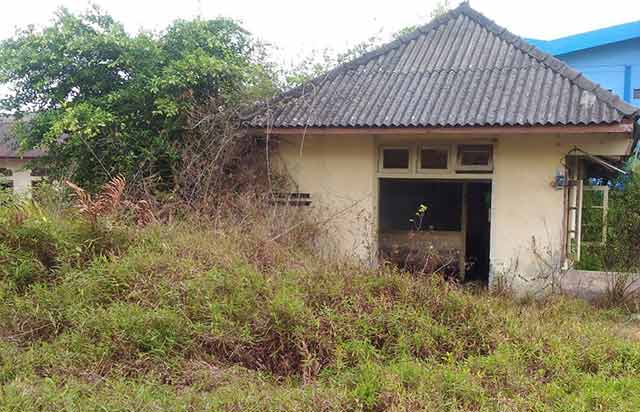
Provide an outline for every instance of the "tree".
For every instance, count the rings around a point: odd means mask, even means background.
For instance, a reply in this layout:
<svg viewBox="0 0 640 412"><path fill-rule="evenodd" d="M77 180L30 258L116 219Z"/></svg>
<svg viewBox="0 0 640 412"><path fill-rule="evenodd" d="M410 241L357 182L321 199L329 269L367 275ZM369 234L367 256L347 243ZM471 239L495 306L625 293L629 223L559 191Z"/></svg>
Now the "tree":
<svg viewBox="0 0 640 412"><path fill-rule="evenodd" d="M430 13L431 20L432 19L434 19L443 15L447 13L451 8L451 1L449 0L440 0L435 6Z"/></svg>
<svg viewBox="0 0 640 412"><path fill-rule="evenodd" d="M161 33L142 32L135 35L128 34L122 25L95 6L80 16L60 8L52 25L40 30L31 27L17 32L13 38L0 43L0 82L7 83L11 89L10 95L0 102L0 109L13 113L19 120L17 131L24 147L46 146L49 150L49 162L51 172L58 175L72 173L75 181L86 187L96 187L119 173L128 177L159 176L165 184L170 185L173 166L180 156L179 144L185 129L185 113L195 105L214 99L221 110L235 107L245 99L274 92L269 70L259 63L261 48L237 23L228 19L177 21Z"/></svg>
<svg viewBox="0 0 640 412"><path fill-rule="evenodd" d="M340 65L351 61L378 47L382 44L382 38L376 34L342 52L338 52L328 48L321 50L313 50L296 65L292 68L284 73L284 88L290 88L300 85L315 78L323 75L332 69Z"/></svg>
<svg viewBox="0 0 640 412"><path fill-rule="evenodd" d="M314 50L291 69L284 73L284 88L297 86L317 77L321 76L333 68L339 65L353 60L383 45L385 40L380 34L382 30L379 30L376 34L342 52L338 52L332 49ZM431 20L447 13L451 8L451 4L450 0L439 0L429 14ZM398 39L415 31L420 26L416 25L411 25L402 28L391 35L392 39Z"/></svg>

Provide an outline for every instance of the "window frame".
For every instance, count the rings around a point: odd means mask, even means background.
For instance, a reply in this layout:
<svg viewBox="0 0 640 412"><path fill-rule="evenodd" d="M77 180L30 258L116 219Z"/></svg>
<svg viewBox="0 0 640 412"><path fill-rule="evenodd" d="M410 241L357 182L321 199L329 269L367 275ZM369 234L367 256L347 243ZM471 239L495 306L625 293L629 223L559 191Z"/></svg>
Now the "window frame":
<svg viewBox="0 0 640 412"><path fill-rule="evenodd" d="M379 172L389 173L394 174L412 174L412 165L414 156L413 152L414 152L412 145L384 145L379 147L378 158L378 168ZM384 168L384 154L385 150L406 150L408 155L407 168Z"/></svg>
<svg viewBox="0 0 640 412"><path fill-rule="evenodd" d="M580 262L582 255L582 250L583 246L593 246L602 247L607 241L609 202L609 192L610 188L606 185L585 185L583 159L573 156L567 156L566 161L567 166L568 188L568 194L565 201L566 234L565 247L566 256L565 257L567 264L571 263ZM584 218L583 220L584 202L584 194L589 191L602 191L602 204L593 206L591 208L601 210L602 216L602 236L600 240L596 241L583 240Z"/></svg>
<svg viewBox="0 0 640 412"><path fill-rule="evenodd" d="M473 144L464 143L456 145L455 162L455 170L458 172L487 172L489 173L493 171L494 163L494 145L482 143L483 144ZM462 152L465 147L489 147L489 157L487 165L462 165Z"/></svg>
<svg viewBox="0 0 640 412"><path fill-rule="evenodd" d="M581 245L604 246L607 242L608 218L609 200L609 187L605 185L582 185L582 192L580 195L580 205L581 209L579 214L580 218L580 240ZM596 241L584 240L584 226L585 222L583 217L585 205L584 204L584 192L602 192L602 205L591 205L589 209L594 209L601 210L602 227L600 240Z"/></svg>
<svg viewBox="0 0 640 412"><path fill-rule="evenodd" d="M453 163L452 158L454 151L453 149L454 145L450 144L439 144L419 144L417 148L416 171L421 174L446 174L452 172L452 165ZM422 151L426 149L446 150L447 154L447 167L443 169L438 169L422 168Z"/></svg>

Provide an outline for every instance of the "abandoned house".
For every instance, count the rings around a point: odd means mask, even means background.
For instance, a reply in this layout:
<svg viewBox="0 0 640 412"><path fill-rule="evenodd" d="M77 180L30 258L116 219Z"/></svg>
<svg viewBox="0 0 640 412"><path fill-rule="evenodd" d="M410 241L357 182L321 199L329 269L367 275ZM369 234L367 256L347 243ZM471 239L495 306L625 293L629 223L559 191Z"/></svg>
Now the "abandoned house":
<svg viewBox="0 0 640 412"><path fill-rule="evenodd" d="M37 169L33 170L28 167L29 160L30 161L43 156L44 152L37 149L25 151L20 150L19 145L13 132L13 122L10 118L4 117L0 117L0 189L11 190L16 193L21 194L28 194L33 186L42 178L43 174L41 170Z"/></svg>
<svg viewBox="0 0 640 412"><path fill-rule="evenodd" d="M554 57L539 50L464 4L406 35L279 96L247 117L247 128L275 147L278 162L295 180L294 197L307 199L306 204L332 215L332 231L342 252L372 262L382 258L406 262L416 250L439 257L438 265L464 279L487 283L502 275L509 276L515 287L530 288L528 282L542 281L548 272L568 267L579 257L582 240L582 199L585 190L606 191L605 187L590 187L591 178L617 172L618 165L632 153L638 139L638 110ZM606 213L605 203L599 206Z"/></svg>

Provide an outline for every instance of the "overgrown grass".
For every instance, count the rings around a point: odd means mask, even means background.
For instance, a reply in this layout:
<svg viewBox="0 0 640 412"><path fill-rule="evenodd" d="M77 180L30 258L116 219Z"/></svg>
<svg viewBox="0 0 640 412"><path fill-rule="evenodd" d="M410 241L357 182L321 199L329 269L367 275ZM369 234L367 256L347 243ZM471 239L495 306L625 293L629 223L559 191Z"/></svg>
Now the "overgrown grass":
<svg viewBox="0 0 640 412"><path fill-rule="evenodd" d="M621 321L627 330L640 327L614 310L597 310L583 302L560 297L522 303L488 293L463 290L433 277L419 278L390 269L374 270L321 261L294 247L287 247L243 231L185 223L152 226L134 233L106 227L97 232L73 215L54 215L30 211L17 220L15 212L5 212L5 222L15 222L0 231L0 410L21 411L52 410L180 410L281 411L288 410L589 411L636 411L640 409L640 342L619 333Z"/></svg>

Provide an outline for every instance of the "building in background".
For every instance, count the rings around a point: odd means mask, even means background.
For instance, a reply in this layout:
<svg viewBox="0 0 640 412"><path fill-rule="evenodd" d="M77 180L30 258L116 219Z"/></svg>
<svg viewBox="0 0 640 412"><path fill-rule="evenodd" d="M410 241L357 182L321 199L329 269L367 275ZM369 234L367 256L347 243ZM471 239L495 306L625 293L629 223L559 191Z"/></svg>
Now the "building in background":
<svg viewBox="0 0 640 412"><path fill-rule="evenodd" d="M0 189L12 189L14 192L22 194L29 192L34 182L39 181L43 175L36 170L29 170L28 165L29 161L43 156L45 152L38 150L20 151L18 143L13 133L12 120L9 118L0 118Z"/></svg>
<svg viewBox="0 0 640 412"><path fill-rule="evenodd" d="M637 106L640 105L640 21L628 23L577 34L552 40L526 39L532 44L563 61L606 89L611 91L627 102Z"/></svg>

